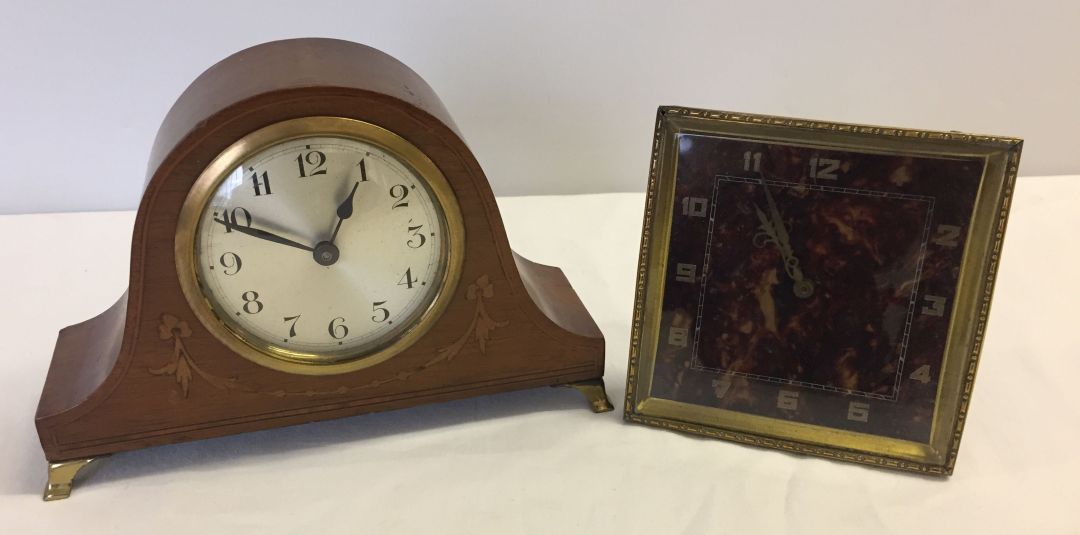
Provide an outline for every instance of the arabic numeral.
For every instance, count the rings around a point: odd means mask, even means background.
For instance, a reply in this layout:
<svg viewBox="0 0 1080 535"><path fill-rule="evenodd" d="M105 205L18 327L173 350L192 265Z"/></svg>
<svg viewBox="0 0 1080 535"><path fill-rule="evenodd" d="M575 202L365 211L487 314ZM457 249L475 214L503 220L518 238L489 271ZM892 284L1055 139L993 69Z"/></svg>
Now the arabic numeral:
<svg viewBox="0 0 1080 535"><path fill-rule="evenodd" d="M910 376L911 379L919 382L923 384L928 384L932 379L930 372L932 367L929 365L922 365L913 372Z"/></svg>
<svg viewBox="0 0 1080 535"><path fill-rule="evenodd" d="M760 172L761 168L762 153L758 152L746 151L743 156L743 167L744 171Z"/></svg>
<svg viewBox="0 0 1080 535"><path fill-rule="evenodd" d="M272 194L270 180L267 170L261 173L261 181L260 178L260 174L253 169L249 169L254 173L251 176L255 196L260 196L264 194L268 195Z"/></svg>
<svg viewBox="0 0 1080 535"><path fill-rule="evenodd" d="M219 257L219 262L224 268L223 273L229 276L236 275L241 270L242 264L241 258L235 252L226 252ZM233 271L229 271L231 268Z"/></svg>
<svg viewBox="0 0 1080 535"><path fill-rule="evenodd" d="M289 330L289 337L296 337L296 325L301 315L297 315L290 317L284 317L283 319L285 323L291 322Z"/></svg>
<svg viewBox="0 0 1080 535"><path fill-rule="evenodd" d="M798 407L798 399L799 393L795 391L780 390L777 397L777 408L785 410L796 410Z"/></svg>
<svg viewBox="0 0 1080 535"><path fill-rule="evenodd" d="M392 210L401 207L406 207L410 204L405 200L408 196L409 190L405 185L397 184L390 188L390 195L396 200L392 206Z"/></svg>
<svg viewBox="0 0 1080 535"><path fill-rule="evenodd" d="M955 247L959 244L959 239L962 228L958 226L942 224L937 227L932 243L940 246L949 247Z"/></svg>
<svg viewBox="0 0 1080 535"><path fill-rule="evenodd" d="M378 323L384 322L388 319L390 314L388 309L387 309L381 305L386 305L387 301L382 301L378 302L374 302L372 309L376 314L371 317L372 321Z"/></svg>
<svg viewBox="0 0 1080 535"><path fill-rule="evenodd" d="M252 214L246 209L242 207L234 207L231 211L225 210L224 213L223 219L226 224L224 225L226 233L231 233L233 227L243 226L246 227L251 227L253 221Z"/></svg>
<svg viewBox="0 0 1080 535"><path fill-rule="evenodd" d="M688 328L671 327L669 331L669 335L668 344L677 347L686 347L688 342Z"/></svg>
<svg viewBox="0 0 1080 535"><path fill-rule="evenodd" d="M426 243L427 239L425 235L421 231L424 225L420 224L421 225L407 226L410 237L406 242L408 247L415 249L422 247ZM412 223L411 218L408 223Z"/></svg>
<svg viewBox="0 0 1080 535"><path fill-rule="evenodd" d="M925 303L920 312L924 315L940 317L944 315L947 301L945 297L930 295L924 295L924 301Z"/></svg>
<svg viewBox="0 0 1080 535"><path fill-rule="evenodd" d="M397 284L399 286L407 286L408 289L412 289L419 280L415 278L411 275L411 268L407 268L407 269L403 276L399 280Z"/></svg>
<svg viewBox="0 0 1080 535"><path fill-rule="evenodd" d="M675 279L679 282L684 282L693 283L696 278L696 270L697 266L693 264L679 263L676 266L676 274Z"/></svg>
<svg viewBox="0 0 1080 535"><path fill-rule="evenodd" d="M705 198L695 197L684 197L682 200L683 215L691 217L703 217L706 215L708 202Z"/></svg>
<svg viewBox="0 0 1080 535"><path fill-rule="evenodd" d="M297 161L299 173L299 178L326 174L326 170L322 168L327 159L325 153L317 150L309 150L308 152L297 155L296 161ZM310 149L310 144L304 148Z"/></svg>
<svg viewBox="0 0 1080 535"><path fill-rule="evenodd" d="M870 414L870 407L869 403L852 401L849 404L847 416L847 420L858 422L868 422Z"/></svg>
<svg viewBox="0 0 1080 535"><path fill-rule="evenodd" d="M249 314L256 314L263 310L264 306L259 300L259 294L255 291L245 291L241 297L244 302L243 311Z"/></svg>
<svg viewBox="0 0 1080 535"><path fill-rule="evenodd" d="M348 335L349 331L348 327L344 324L345 320L343 317L337 317L330 321L328 328L329 335L333 338L337 340L343 339Z"/></svg>
<svg viewBox="0 0 1080 535"><path fill-rule="evenodd" d="M812 178L836 180L839 177L835 174L841 168L841 161L834 159L814 157L810 161L810 177Z"/></svg>
<svg viewBox="0 0 1080 535"><path fill-rule="evenodd" d="M723 377L712 381L712 385L717 399L723 399L729 391L732 385L732 379L730 375L724 375Z"/></svg>
<svg viewBox="0 0 1080 535"><path fill-rule="evenodd" d="M361 177L359 181L364 182L368 181L365 159L361 159L361 160L357 165L360 169Z"/></svg>

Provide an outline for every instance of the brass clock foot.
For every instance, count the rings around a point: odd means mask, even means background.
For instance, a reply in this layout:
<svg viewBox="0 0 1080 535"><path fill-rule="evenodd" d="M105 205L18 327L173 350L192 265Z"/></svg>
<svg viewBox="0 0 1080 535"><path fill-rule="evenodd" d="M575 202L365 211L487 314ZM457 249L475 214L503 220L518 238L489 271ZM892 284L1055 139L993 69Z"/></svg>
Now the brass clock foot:
<svg viewBox="0 0 1080 535"><path fill-rule="evenodd" d="M51 461L48 466L48 480L43 497L45 501L51 501L65 499L70 496L74 479L80 470L97 458L86 458L76 460L52 463Z"/></svg>
<svg viewBox="0 0 1080 535"><path fill-rule="evenodd" d="M595 413L600 413L612 411L613 407L607 397L602 378L570 383L562 386L573 388L583 393L590 404L591 410Z"/></svg>

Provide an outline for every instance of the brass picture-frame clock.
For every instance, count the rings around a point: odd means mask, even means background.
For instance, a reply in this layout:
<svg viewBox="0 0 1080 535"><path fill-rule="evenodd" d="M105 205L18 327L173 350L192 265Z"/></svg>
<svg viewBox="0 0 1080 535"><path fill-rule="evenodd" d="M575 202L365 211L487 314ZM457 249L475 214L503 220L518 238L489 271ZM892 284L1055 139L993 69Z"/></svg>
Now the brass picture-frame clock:
<svg viewBox="0 0 1080 535"><path fill-rule="evenodd" d="M1020 139L846 124L664 106L658 110L642 240L624 416L629 421L772 448L909 471L943 475L952 474L971 395L1022 144Z"/></svg>
<svg viewBox="0 0 1080 535"><path fill-rule="evenodd" d="M583 391L595 412L612 410L603 389L604 338L560 269L531 262L511 251L489 182L437 95L420 76L389 55L362 45L333 39L296 39L263 44L237 53L207 70L179 97L157 133L133 233L129 290L104 314L60 331L34 422L49 466L45 500L67 498L75 475L92 460L116 452L532 387L569 385Z"/></svg>

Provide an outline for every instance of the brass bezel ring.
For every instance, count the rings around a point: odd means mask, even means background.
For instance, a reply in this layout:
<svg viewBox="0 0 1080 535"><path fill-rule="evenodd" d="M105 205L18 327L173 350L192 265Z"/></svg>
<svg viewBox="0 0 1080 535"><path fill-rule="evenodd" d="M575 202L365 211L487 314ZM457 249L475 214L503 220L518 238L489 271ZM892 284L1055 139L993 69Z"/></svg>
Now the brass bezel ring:
<svg viewBox="0 0 1080 535"><path fill-rule="evenodd" d="M424 336L443 314L456 291L463 265L465 233L460 207L451 186L434 162L413 144L389 130L367 122L339 117L314 116L283 121L259 129L246 135L228 147L203 170L193 184L180 210L175 233L174 252L176 270L183 293L193 313L213 336L238 355L261 366L288 373L308 375L331 375L352 372L379 364L402 352ZM375 145L389 153L414 171L427 186L441 211L446 234L445 265L439 287L431 302L409 327L384 344L364 353L328 360L325 355L284 350L263 341L248 338L222 321L201 289L196 268L195 243L199 221L216 189L235 167L258 152L279 143L314 135L351 139Z"/></svg>

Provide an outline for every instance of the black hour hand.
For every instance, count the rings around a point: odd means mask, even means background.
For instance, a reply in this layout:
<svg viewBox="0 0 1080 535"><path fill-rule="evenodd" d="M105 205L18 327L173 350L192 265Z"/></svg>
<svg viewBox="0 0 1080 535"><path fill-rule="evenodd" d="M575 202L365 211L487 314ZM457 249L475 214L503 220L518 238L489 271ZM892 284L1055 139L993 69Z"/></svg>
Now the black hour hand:
<svg viewBox="0 0 1080 535"><path fill-rule="evenodd" d="M343 221L350 218L353 213L353 201L359 182L355 182L355 183L346 199L337 207L336 214L338 219L329 241L332 245L336 241L336 237L342 225Z"/></svg>

